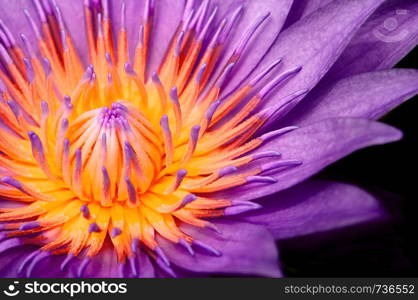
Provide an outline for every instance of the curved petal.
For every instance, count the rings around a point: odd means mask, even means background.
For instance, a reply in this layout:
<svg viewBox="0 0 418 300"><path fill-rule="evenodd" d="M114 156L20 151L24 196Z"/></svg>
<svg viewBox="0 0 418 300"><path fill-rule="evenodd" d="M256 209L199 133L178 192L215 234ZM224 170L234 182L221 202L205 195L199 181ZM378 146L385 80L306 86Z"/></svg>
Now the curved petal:
<svg viewBox="0 0 418 300"><path fill-rule="evenodd" d="M226 48L219 66L226 62L233 53L237 46L254 23L262 17L269 13L268 19L262 24L260 29L256 32L234 70L232 75L225 88L224 94L228 93L239 84L248 77L257 66L270 48L281 30L292 4L293 0L265 0L261 1L241 0L224 1L222 0L216 0L212 3L219 7L219 16L230 18L233 13L239 6L243 6L242 16L238 20L225 44ZM281 55L277 52L276 55ZM218 77L215 74L214 78Z"/></svg>
<svg viewBox="0 0 418 300"><path fill-rule="evenodd" d="M14 278L27 277L45 278L64 277L71 277L62 272L61 272L59 267L62 260L62 256L48 255L37 261L37 264L31 266L32 260L25 260L30 256L34 257L33 254L37 254L37 248L32 246L26 245L22 242L20 245L5 251L1 248L0 259L0 277L10 277ZM20 269L23 264L24 268ZM6 240L1 242L4 243Z"/></svg>
<svg viewBox="0 0 418 300"><path fill-rule="evenodd" d="M317 83L327 72L342 52L358 29L384 0L336 0L299 21L281 33L277 41L263 61L260 67L264 68L279 55L283 57L283 65L285 69L292 69L296 67L302 67L303 69L295 77L291 79L271 97L265 101L266 105L270 104L295 92L296 91L313 88Z"/></svg>
<svg viewBox="0 0 418 300"><path fill-rule="evenodd" d="M344 118L335 118L320 121L293 131L275 139L260 147L256 152L273 151L281 152L283 160L294 159L302 161L301 165L275 172L269 176L274 177L278 182L270 184L248 184L222 192L216 193L216 197L238 200L249 200L259 198L285 189L297 184L323 169L328 165L357 150L366 147L392 142L398 140L402 137L402 133L398 130L385 124L364 119ZM260 162L254 165L259 166Z"/></svg>
<svg viewBox="0 0 418 300"><path fill-rule="evenodd" d="M418 3L414 0L397 0L395 1L389 1L383 5L372 16L360 29L328 74L325 79L332 79L345 77L356 74L378 70L390 69L415 47L418 43Z"/></svg>
<svg viewBox="0 0 418 300"><path fill-rule="evenodd" d="M214 222L221 232L221 234L186 225L182 226L182 230L195 238L216 249L221 252L221 256L213 256L205 254L203 251L196 250L195 256L191 256L182 248L162 238L158 239L158 241L166 253L172 263L182 268L195 272L212 273L235 274L242 274L275 277L281 276L278 261L277 247L271 234L263 227L242 222L228 221L224 220Z"/></svg>
<svg viewBox="0 0 418 300"><path fill-rule="evenodd" d="M299 0L293 3L290 11L285 23L284 28L287 28L299 20L307 16L318 9L328 4L334 0Z"/></svg>
<svg viewBox="0 0 418 300"><path fill-rule="evenodd" d="M418 93L418 70L398 69L373 72L356 75L342 79L333 84L321 89L317 90L310 95L298 106L293 110L283 119L279 121L280 125L286 124L299 125L303 125L324 119L334 117L355 117L371 119L377 119L381 117L386 113Z"/></svg>
<svg viewBox="0 0 418 300"><path fill-rule="evenodd" d="M24 9L27 9L30 13L30 14L36 18L36 14L33 5L33 1L27 0L18 0L14 1L0 0L0 7L3 7L0 11L0 19L8 28L14 36L17 43L19 43L18 36L17 34L23 33L34 43L35 39L30 37L34 34L30 27L24 14Z"/></svg>
<svg viewBox="0 0 418 300"><path fill-rule="evenodd" d="M386 216L386 212L380 202L372 195L358 187L348 184L336 182L320 181L308 181L274 195L267 198L266 201L262 201L263 208L252 213L244 217L244 220L260 225L266 226L273 234L276 239L285 239L344 227L375 220Z"/></svg>
<svg viewBox="0 0 418 300"><path fill-rule="evenodd" d="M88 278L94 277L99 278L111 277L115 278L124 277L155 277L154 268L146 254L139 250L133 262L135 265L137 274L133 273L130 263L124 263L118 262L117 257L112 246L109 245L103 248L100 253L92 259L91 263L87 266L82 276ZM82 261L78 259L74 259L72 262L73 266L69 266L74 274L77 274L77 269L80 265Z"/></svg>

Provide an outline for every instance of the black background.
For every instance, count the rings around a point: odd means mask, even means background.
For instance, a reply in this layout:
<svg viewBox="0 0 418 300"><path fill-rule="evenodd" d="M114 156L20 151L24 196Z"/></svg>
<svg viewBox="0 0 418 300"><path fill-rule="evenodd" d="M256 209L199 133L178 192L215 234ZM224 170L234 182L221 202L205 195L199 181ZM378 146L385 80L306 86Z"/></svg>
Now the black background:
<svg viewBox="0 0 418 300"><path fill-rule="evenodd" d="M306 277L348 276L352 277L365 276L381 277L386 276L418 276L418 185L417 166L418 148L417 143L418 97L409 100L380 120L403 131L404 137L401 141L394 143L361 150L339 161L316 176L320 178L335 179L356 184L368 190L389 192L399 196L387 196L383 197L388 209L394 217L392 221L374 225L367 228L350 228L343 231L339 230L332 235L310 237L280 243L282 265L287 276ZM418 68L418 64L414 54L418 57L418 50L416 49L395 66L399 68Z"/></svg>

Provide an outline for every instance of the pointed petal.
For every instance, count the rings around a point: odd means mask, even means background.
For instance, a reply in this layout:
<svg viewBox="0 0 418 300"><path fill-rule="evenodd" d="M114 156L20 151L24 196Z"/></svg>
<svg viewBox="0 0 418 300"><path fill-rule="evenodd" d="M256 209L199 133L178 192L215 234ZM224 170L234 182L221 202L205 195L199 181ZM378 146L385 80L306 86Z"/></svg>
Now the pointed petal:
<svg viewBox="0 0 418 300"><path fill-rule="evenodd" d="M172 263L182 268L195 272L227 274L242 274L275 277L281 276L278 261L277 247L272 236L264 227L241 222L229 221L215 221L214 222L221 232L220 234L210 231L206 231L192 226L184 225L181 229L196 239L201 241L219 251L222 255L218 256L209 255L199 249L194 256L189 255L181 246L171 243L161 238L158 240L164 250Z"/></svg>
<svg viewBox="0 0 418 300"><path fill-rule="evenodd" d="M212 1L214 5L218 5L220 10L219 15L223 17L230 17L233 11L242 4L243 6L243 15L237 21L237 26L234 27L231 33L231 37L226 42L226 50L223 54L221 61L225 63L239 43L247 31L254 23L258 19L270 12L270 14L268 18L257 31L245 50L244 54L235 68L232 75L225 88L224 94L226 94L238 84L245 79L247 79L252 70L255 69L272 45L281 30L290 9L293 0L265 0L261 1L239 0L228 1L220 0ZM275 53L277 59L280 53Z"/></svg>
<svg viewBox="0 0 418 300"><path fill-rule="evenodd" d="M281 125L287 124L298 125L303 125L324 119L334 117L355 117L371 119L378 119L391 110L413 96L418 93L418 71L405 69L394 69L390 70L373 72L356 75L342 79L321 89L316 90L310 95L298 106L282 120L279 121Z"/></svg>
<svg viewBox="0 0 418 300"><path fill-rule="evenodd" d="M296 91L307 89L312 89L327 72L342 52L358 29L383 1L381 0L336 0L299 21L281 33L277 41L264 60L260 67L264 69L279 53L283 58L283 68L288 69L301 66L302 70L296 76L288 81L285 86L281 87L266 100L266 105L272 104Z"/></svg>
<svg viewBox="0 0 418 300"><path fill-rule="evenodd" d="M360 29L326 77L326 79L334 79L361 73L392 68L398 62L418 44L418 3L414 0L398 0L396 1L388 1L378 9Z"/></svg>
<svg viewBox="0 0 418 300"><path fill-rule="evenodd" d="M308 178L323 169L328 165L357 150L368 146L383 144L398 140L403 136L399 130L384 124L363 119L343 118L335 118L323 120L290 132L271 141L257 149L257 151L277 151L281 153L284 160L290 159L294 159L302 161L301 165L283 170L269 175L278 181L272 184L256 185L249 184L222 192L216 193L216 197L238 200L249 200L259 198L288 188Z"/></svg>
<svg viewBox="0 0 418 300"><path fill-rule="evenodd" d="M377 220L386 216L383 206L375 197L358 187L348 184L336 182L320 181L308 181L269 197L263 202L263 208L244 217L245 220L256 224L266 226L273 234L276 239L284 239L311 234Z"/></svg>

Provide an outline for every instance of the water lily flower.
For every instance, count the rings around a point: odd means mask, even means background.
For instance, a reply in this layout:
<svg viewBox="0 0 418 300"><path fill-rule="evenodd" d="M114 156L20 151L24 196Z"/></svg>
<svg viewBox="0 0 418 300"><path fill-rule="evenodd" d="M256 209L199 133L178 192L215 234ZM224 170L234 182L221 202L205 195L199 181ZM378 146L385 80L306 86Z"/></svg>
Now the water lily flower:
<svg viewBox="0 0 418 300"><path fill-rule="evenodd" d="M0 274L4 277L114 277L205 276L224 274L260 276L281 276L278 250L275 241L379 219L385 213L378 199L360 188L345 183L309 180L311 176L337 160L361 148L392 142L401 139L401 132L376 120L418 92L418 71L391 68L418 43L418 5L416 1L352 0L259 0L125 0L59 0L1 0L0 44ZM395 26L382 26L388 17L396 20Z"/></svg>

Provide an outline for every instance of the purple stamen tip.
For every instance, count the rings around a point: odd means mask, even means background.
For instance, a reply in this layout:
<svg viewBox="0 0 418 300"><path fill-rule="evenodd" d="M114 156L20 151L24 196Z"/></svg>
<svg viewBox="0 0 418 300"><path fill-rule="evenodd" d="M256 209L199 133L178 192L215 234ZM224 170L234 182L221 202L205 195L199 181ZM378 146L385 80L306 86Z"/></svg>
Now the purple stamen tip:
<svg viewBox="0 0 418 300"><path fill-rule="evenodd" d="M20 226L19 230L23 230L22 231L35 229L39 227L40 227L40 223L37 221L31 221L33 222L29 222L24 224Z"/></svg>
<svg viewBox="0 0 418 300"><path fill-rule="evenodd" d="M259 92L260 98L264 98L280 84L289 78L301 71L302 67L297 67L295 68L287 71L282 74L280 74L277 78L273 80L269 83Z"/></svg>
<svg viewBox="0 0 418 300"><path fill-rule="evenodd" d="M193 142L197 142L199 135L199 134L201 127L198 125L194 126L193 126L191 130L190 137Z"/></svg>
<svg viewBox="0 0 418 300"><path fill-rule="evenodd" d="M277 181L278 180L272 177L264 176L249 176L246 178L246 182L249 183L276 183Z"/></svg>
<svg viewBox="0 0 418 300"><path fill-rule="evenodd" d="M103 185L104 192L107 194L109 192L110 186L110 178L107 169L104 167L102 167L102 171Z"/></svg>
<svg viewBox="0 0 418 300"><path fill-rule="evenodd" d="M114 227L116 228L113 228L111 233L111 237L114 238L118 236L122 233L122 230L120 228Z"/></svg>
<svg viewBox="0 0 418 300"><path fill-rule="evenodd" d="M158 258L156 261L156 262L160 268L172 277L176 278L177 276L173 270L168 266L167 266L161 258Z"/></svg>
<svg viewBox="0 0 418 300"><path fill-rule="evenodd" d="M268 164L265 165L261 167L262 172L266 172L275 169L280 168L297 166L302 164L302 161L298 160L287 160L285 161L279 161Z"/></svg>
<svg viewBox="0 0 418 300"><path fill-rule="evenodd" d="M235 65L235 63L230 63L225 69L220 78L218 82L217 83L217 87L220 88L223 86L228 76L232 70Z"/></svg>
<svg viewBox="0 0 418 300"><path fill-rule="evenodd" d="M47 257L50 256L50 253L46 251L40 251L33 259L27 270L26 275L27 277L31 277L31 274L36 265L41 261Z"/></svg>
<svg viewBox="0 0 418 300"><path fill-rule="evenodd" d="M71 102L71 97L68 95L64 95L63 100L66 105L70 104Z"/></svg>
<svg viewBox="0 0 418 300"><path fill-rule="evenodd" d="M37 39L40 40L42 39L42 36L35 22L31 16L28 10L26 9L24 9L24 13L29 23L29 24L33 31Z"/></svg>
<svg viewBox="0 0 418 300"><path fill-rule="evenodd" d="M69 122L67 118L65 118L62 120L61 129L62 131L66 131L68 129L69 123Z"/></svg>
<svg viewBox="0 0 418 300"><path fill-rule="evenodd" d="M64 149L63 152L64 150L64 155L68 155L69 153L70 147L70 143L69 139L65 138L63 144Z"/></svg>
<svg viewBox="0 0 418 300"><path fill-rule="evenodd" d="M189 194L185 196L182 201L182 207L183 207L192 202L196 200L198 198L193 194Z"/></svg>
<svg viewBox="0 0 418 300"><path fill-rule="evenodd" d="M194 250L193 249L189 243L185 240L182 238L179 239L179 244L186 249L191 256L194 256L195 254Z"/></svg>
<svg viewBox="0 0 418 300"><path fill-rule="evenodd" d="M182 179L187 175L187 171L185 169L181 169L177 171L176 176L178 179Z"/></svg>
<svg viewBox="0 0 418 300"><path fill-rule="evenodd" d="M219 177L221 177L229 175L232 173L236 172L238 169L237 167L233 166L229 166L222 168L219 172Z"/></svg>
<svg viewBox="0 0 418 300"><path fill-rule="evenodd" d="M284 134L292 131L299 128L300 127L294 126L289 126L273 131L272 131L262 135L260 138L264 142L269 140L273 138Z"/></svg>
<svg viewBox="0 0 418 300"><path fill-rule="evenodd" d="M91 233L95 232L97 233L101 231L100 227L96 224L98 223L91 223L89 226L88 232Z"/></svg>
<svg viewBox="0 0 418 300"><path fill-rule="evenodd" d="M128 195L129 201L133 204L137 203L136 202L136 190L132 183L131 182L129 178L125 178L126 186L127 184Z"/></svg>
<svg viewBox="0 0 418 300"><path fill-rule="evenodd" d="M78 270L77 271L77 277L82 277L85 269L90 262L92 260L89 258L84 258L79 266Z"/></svg>
<svg viewBox="0 0 418 300"><path fill-rule="evenodd" d="M206 119L209 121L211 121L214 114L221 103L221 100L216 100L218 101L213 102L209 107L206 113Z"/></svg>
<svg viewBox="0 0 418 300"><path fill-rule="evenodd" d="M196 79L196 83L200 83L203 77L203 76L205 73L207 66L207 65L205 62L200 68L197 74Z"/></svg>
<svg viewBox="0 0 418 300"><path fill-rule="evenodd" d="M80 211L82 212L84 218L88 219L90 216L90 212L87 204L85 204L80 207Z"/></svg>
<svg viewBox="0 0 418 300"><path fill-rule="evenodd" d="M232 206L225 208L224 214L227 216L230 216L239 214L255 210L262 208L260 204L248 201L232 200Z"/></svg>
<svg viewBox="0 0 418 300"><path fill-rule="evenodd" d="M8 100L7 103L15 116L18 117L20 114L20 110L18 104L13 100Z"/></svg>
<svg viewBox="0 0 418 300"><path fill-rule="evenodd" d="M28 134L30 140L32 145L33 150L37 152L42 156L43 156L43 146L41 141L38 135L31 131Z"/></svg>
<svg viewBox="0 0 418 300"><path fill-rule="evenodd" d="M131 243L131 249L133 253L137 253L140 242L141 241L137 238L134 238Z"/></svg>
<svg viewBox="0 0 418 300"><path fill-rule="evenodd" d="M178 37L177 44L176 42L175 54L177 57L180 56L181 52L181 49L184 37L184 31L181 31Z"/></svg>
<svg viewBox="0 0 418 300"><path fill-rule="evenodd" d="M109 52L106 52L105 55L106 60L111 66L112 64L112 60L111 56Z"/></svg>
<svg viewBox="0 0 418 300"><path fill-rule="evenodd" d="M4 43L3 44L7 47L5 48L10 48L11 46L11 44L9 40L5 34L0 30L0 41Z"/></svg>
<svg viewBox="0 0 418 300"><path fill-rule="evenodd" d="M282 58L279 58L271 64L263 71L253 79L249 82L249 85L253 86L259 82L262 79L269 73L271 72L271 70L275 68L282 60Z"/></svg>
<svg viewBox="0 0 418 300"><path fill-rule="evenodd" d="M3 183L10 185L18 189L22 189L22 187L23 187L21 182L11 177L10 177L6 176L8 177L3 177L0 181Z"/></svg>
<svg viewBox="0 0 418 300"><path fill-rule="evenodd" d="M42 59L44 71L46 75L46 76L50 75L52 70L51 68L51 64L49 60L47 59L49 58L43 57Z"/></svg>
<svg viewBox="0 0 418 300"><path fill-rule="evenodd" d="M267 151L265 152L258 153L253 155L252 158L254 160L265 158L274 157L278 157L282 154L276 151Z"/></svg>
<svg viewBox="0 0 418 300"><path fill-rule="evenodd" d="M198 240L193 240L192 245L196 246L201 249L205 251L209 254L211 255L218 256L218 257L222 255L222 253L218 250L206 244L205 243Z"/></svg>
<svg viewBox="0 0 418 300"><path fill-rule="evenodd" d="M178 92L177 87L173 87L170 91L170 98L173 102L178 103L179 101L178 96Z"/></svg>
<svg viewBox="0 0 418 300"><path fill-rule="evenodd" d="M45 101L41 101L41 107L42 113L43 115L47 115L49 112L49 107L47 102Z"/></svg>
<svg viewBox="0 0 418 300"><path fill-rule="evenodd" d="M8 52L3 46L4 45L0 44L0 57L3 57L4 61L5 59L6 64L12 64L13 62L13 61L10 56Z"/></svg>
<svg viewBox="0 0 418 300"><path fill-rule="evenodd" d="M128 258L129 263L133 277L137 277L138 275L138 271L137 269L135 256L132 256Z"/></svg>
<svg viewBox="0 0 418 300"><path fill-rule="evenodd" d="M207 222L209 223L206 223L205 228L207 228L220 235L222 235L222 233L219 229L215 224L211 223Z"/></svg>
<svg viewBox="0 0 418 300"><path fill-rule="evenodd" d="M143 47L144 43L144 27L142 24L139 29L139 42L138 40L140 47Z"/></svg>
<svg viewBox="0 0 418 300"><path fill-rule="evenodd" d="M23 60L24 62L27 74L28 81L31 83L34 81L34 70L31 63L29 59L25 58Z"/></svg>
<svg viewBox="0 0 418 300"><path fill-rule="evenodd" d="M127 61L124 65L124 66L126 73L133 75L134 73L134 71L131 64L128 62Z"/></svg>
<svg viewBox="0 0 418 300"><path fill-rule="evenodd" d="M160 124L163 130L167 132L171 129L169 129L168 117L167 115L163 115L160 120Z"/></svg>
<svg viewBox="0 0 418 300"><path fill-rule="evenodd" d="M82 156L82 152L80 148L78 148L78 150L77 148L75 152L76 162L75 167L77 171L80 171L81 170Z"/></svg>
<svg viewBox="0 0 418 300"><path fill-rule="evenodd" d="M62 46L64 51L67 51L68 49L67 40L66 33L64 29L60 30L60 35Z"/></svg>
<svg viewBox="0 0 418 300"><path fill-rule="evenodd" d="M65 268L68 264L74 257L74 255L70 253L71 254L68 254L60 266L60 270L63 271L64 271Z"/></svg>
<svg viewBox="0 0 418 300"><path fill-rule="evenodd" d="M83 75L83 79L82 80L86 81L90 79L92 75L92 74L94 71L93 65L89 65L86 69Z"/></svg>
<svg viewBox="0 0 418 300"><path fill-rule="evenodd" d="M162 249L161 248L157 246L154 250L158 258L160 258L164 264L168 267L170 266L170 262L169 260Z"/></svg>
<svg viewBox="0 0 418 300"><path fill-rule="evenodd" d="M153 72L152 75L152 80L155 84L160 85L161 83L159 76L157 72Z"/></svg>

